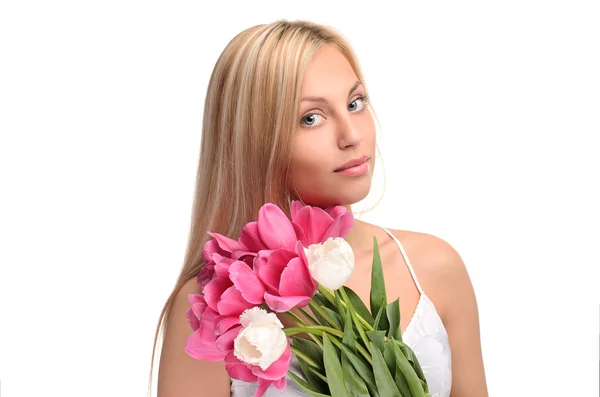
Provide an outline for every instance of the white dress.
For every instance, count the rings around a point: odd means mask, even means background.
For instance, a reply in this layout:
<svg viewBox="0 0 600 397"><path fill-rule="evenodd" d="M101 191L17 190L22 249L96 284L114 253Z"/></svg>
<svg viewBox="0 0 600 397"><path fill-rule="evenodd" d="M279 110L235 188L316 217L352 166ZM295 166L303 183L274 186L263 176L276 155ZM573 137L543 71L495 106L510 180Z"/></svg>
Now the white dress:
<svg viewBox="0 0 600 397"><path fill-rule="evenodd" d="M451 368L451 354L446 331L433 303L423 291L416 277L415 273L407 255L401 243L389 230L384 228L397 244L402 254L420 294L420 298L414 313L408 325L403 333L403 340L414 352L418 359L428 383L429 393L432 397L446 397L450 395L452 375ZM282 391L278 390L271 385L263 397L307 397L306 393L288 376L286 388ZM231 390L231 397L253 397L256 389L256 384L232 379ZM296 359L292 353L291 363L293 371L299 374Z"/></svg>

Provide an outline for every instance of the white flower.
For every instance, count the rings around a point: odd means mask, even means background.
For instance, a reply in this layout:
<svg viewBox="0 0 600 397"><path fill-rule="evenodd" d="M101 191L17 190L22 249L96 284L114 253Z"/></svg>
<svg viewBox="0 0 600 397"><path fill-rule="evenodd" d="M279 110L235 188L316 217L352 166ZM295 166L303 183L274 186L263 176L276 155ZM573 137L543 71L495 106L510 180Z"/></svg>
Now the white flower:
<svg viewBox="0 0 600 397"><path fill-rule="evenodd" d="M310 245L305 251L308 261L308 266L312 277L320 284L332 290L338 289L345 284L350 277L354 269L355 263L354 253L351 247L343 238L338 237L336 238L330 238L323 243Z"/></svg>
<svg viewBox="0 0 600 397"><path fill-rule="evenodd" d="M271 364L279 359L286 349L288 342L286 334L282 331L283 325L274 313L270 313L259 307L254 307L244 311L240 317L240 322L243 328L234 341L234 355L240 360L246 363L259 366L264 372Z"/></svg>

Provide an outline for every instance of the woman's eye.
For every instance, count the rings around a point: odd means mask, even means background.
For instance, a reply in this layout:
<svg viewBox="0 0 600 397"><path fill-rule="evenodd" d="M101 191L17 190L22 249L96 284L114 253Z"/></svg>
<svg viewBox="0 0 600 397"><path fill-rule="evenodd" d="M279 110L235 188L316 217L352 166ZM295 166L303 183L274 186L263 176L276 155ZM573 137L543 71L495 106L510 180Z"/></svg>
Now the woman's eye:
<svg viewBox="0 0 600 397"><path fill-rule="evenodd" d="M305 116L304 116L302 120L302 124L306 126L311 127L315 126L318 122L319 118L322 117L321 115L317 114L309 114Z"/></svg>
<svg viewBox="0 0 600 397"><path fill-rule="evenodd" d="M348 109L352 111L361 110L364 106L364 98L362 97L360 97L351 102L348 106Z"/></svg>

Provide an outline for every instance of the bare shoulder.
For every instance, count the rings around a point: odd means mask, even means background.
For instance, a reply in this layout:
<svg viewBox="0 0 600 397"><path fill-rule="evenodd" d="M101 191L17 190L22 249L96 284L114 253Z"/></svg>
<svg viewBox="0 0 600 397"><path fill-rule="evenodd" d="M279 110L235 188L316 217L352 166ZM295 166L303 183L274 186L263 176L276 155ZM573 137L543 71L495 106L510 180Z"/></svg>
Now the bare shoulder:
<svg viewBox="0 0 600 397"><path fill-rule="evenodd" d="M438 237L429 234L408 231L390 230L400 241L404 247L422 288L435 304L438 313L447 331L452 353L452 371L453 375L451 397L488 396L481 344L478 307L473 287L465 265L460 255L449 243Z"/></svg>
<svg viewBox="0 0 600 397"><path fill-rule="evenodd" d="M450 243L439 237L431 234L404 230L390 230L400 241L407 252L407 254L416 271L420 271L426 277L441 280L447 277L455 276L464 272L465 268L464 262L458 252Z"/></svg>
<svg viewBox="0 0 600 397"><path fill-rule="evenodd" d="M450 309L455 307L453 302L460 296L473 290L465 264L459 253L450 243L439 237L431 234L404 230L390 230L400 241L405 249L420 283L424 291L435 303L439 313L443 320L447 319Z"/></svg>

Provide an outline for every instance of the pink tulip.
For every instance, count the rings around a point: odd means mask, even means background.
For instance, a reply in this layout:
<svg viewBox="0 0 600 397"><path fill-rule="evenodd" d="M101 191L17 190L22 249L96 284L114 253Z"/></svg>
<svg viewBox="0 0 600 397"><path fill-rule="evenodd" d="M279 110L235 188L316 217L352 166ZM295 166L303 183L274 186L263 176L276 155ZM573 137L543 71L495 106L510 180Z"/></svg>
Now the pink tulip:
<svg viewBox="0 0 600 397"><path fill-rule="evenodd" d="M233 259L220 257L216 253L212 258L218 260L213 267L213 277L207 282L202 291L206 303L210 309L222 316L239 316L244 310L264 303L264 294L266 290L263 284L256 275L245 262L232 260Z"/></svg>
<svg viewBox="0 0 600 397"><path fill-rule="evenodd" d="M301 308L307 306L317 289L317 284L310 274L307 259L301 242L297 240L294 252L283 249L269 250L260 251L255 261L254 270L260 280L266 288L264 296L265 301L274 312L284 312L296 307Z"/></svg>
<svg viewBox="0 0 600 397"><path fill-rule="evenodd" d="M239 244L248 252L258 253L263 250L285 249L293 251L297 240L298 240L295 229L291 221L279 207L271 203L267 203L260 208L257 221L248 223L242 229L240 233Z"/></svg>
<svg viewBox="0 0 600 397"><path fill-rule="evenodd" d="M350 231L353 225L353 215L345 207L341 206L330 207L325 210L319 207L304 205L297 201L291 202L291 212L292 222L296 227L296 233L299 239L305 247L316 244L325 242L328 238L343 237Z"/></svg>
<svg viewBox="0 0 600 397"><path fill-rule="evenodd" d="M203 296L196 294L191 294L187 297L191 305L186 314L189 323L192 328L193 332L186 340L185 350L187 354L196 359L204 359L210 361L219 361L224 359L229 352L233 350L233 341L239 332L241 328L239 324L239 317L230 317L220 316L208 306ZM219 333L219 328L224 331Z"/></svg>
<svg viewBox="0 0 600 397"><path fill-rule="evenodd" d="M286 376L290 366L291 352L289 345L278 360L274 362L264 371L257 365L247 364L238 359L233 352L227 354L225 358L226 369L230 377L247 382L258 382L258 387L255 393L254 397L260 397L266 392L270 385L272 385L279 390L284 391L287 381Z"/></svg>

